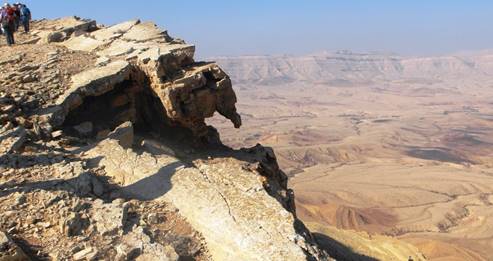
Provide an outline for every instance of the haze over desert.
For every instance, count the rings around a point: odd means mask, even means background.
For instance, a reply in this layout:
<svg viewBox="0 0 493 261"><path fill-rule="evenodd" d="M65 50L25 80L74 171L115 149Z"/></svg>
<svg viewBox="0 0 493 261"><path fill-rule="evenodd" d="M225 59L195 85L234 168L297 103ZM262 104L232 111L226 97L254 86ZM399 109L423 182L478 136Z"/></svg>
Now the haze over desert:
<svg viewBox="0 0 493 261"><path fill-rule="evenodd" d="M239 98L239 108L245 127L238 131L222 125L222 121L214 119L213 123L219 130L225 143L234 147L254 145L258 142L275 148L281 167L290 175L290 186L295 190L298 213L303 221L348 230L365 231L399 238L416 246L430 260L493 260L493 209L493 184L492 159L493 109L491 103L493 96L493 52L486 51L471 54L434 57L403 57L380 54L361 54L345 51L304 56L275 56L213 57L233 79Z"/></svg>

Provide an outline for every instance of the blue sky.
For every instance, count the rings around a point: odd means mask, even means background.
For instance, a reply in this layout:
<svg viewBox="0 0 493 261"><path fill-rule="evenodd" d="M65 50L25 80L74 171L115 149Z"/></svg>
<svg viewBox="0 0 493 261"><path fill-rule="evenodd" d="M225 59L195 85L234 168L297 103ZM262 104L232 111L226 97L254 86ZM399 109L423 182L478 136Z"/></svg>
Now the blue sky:
<svg viewBox="0 0 493 261"><path fill-rule="evenodd" d="M224 55L281 54L304 54L345 49L356 51L369 51L394 52L406 55L431 55L473 50L493 49L493 1L487 0L319 0L191 0L184 1L172 0L165 1L151 0L130 1L98 0L25 0L32 10L35 18L50 18L73 15L92 18L101 23L110 24L135 18L154 21L168 30L171 35L185 39L187 42L196 44L199 57Z"/></svg>

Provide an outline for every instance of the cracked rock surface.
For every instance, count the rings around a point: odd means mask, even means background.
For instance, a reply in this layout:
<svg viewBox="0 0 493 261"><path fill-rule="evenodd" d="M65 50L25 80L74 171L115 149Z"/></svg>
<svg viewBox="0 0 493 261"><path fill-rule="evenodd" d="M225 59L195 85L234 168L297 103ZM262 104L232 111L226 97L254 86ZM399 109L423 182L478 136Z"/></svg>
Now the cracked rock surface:
<svg viewBox="0 0 493 261"><path fill-rule="evenodd" d="M72 17L54 20L33 21L33 32L20 37L22 44L3 51L7 47L0 45L0 238L0 257L20 255L25 259L82 260L330 260L305 227L296 217L293 193L287 187L287 176L279 169L274 151L259 145L251 149L233 150L222 145L217 131L204 120L218 113L230 120L235 128L241 127L241 118L235 107L237 100L229 77L216 63L194 61L194 46L172 37L153 23L134 20L108 27L97 26L95 21Z"/></svg>

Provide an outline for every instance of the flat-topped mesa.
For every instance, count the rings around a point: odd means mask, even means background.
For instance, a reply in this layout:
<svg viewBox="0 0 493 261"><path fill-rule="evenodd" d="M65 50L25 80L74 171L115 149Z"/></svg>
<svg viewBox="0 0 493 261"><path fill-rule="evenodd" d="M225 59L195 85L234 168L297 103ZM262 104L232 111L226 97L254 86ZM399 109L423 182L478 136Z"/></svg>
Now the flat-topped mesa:
<svg viewBox="0 0 493 261"><path fill-rule="evenodd" d="M95 121L105 125L98 127L95 131L114 128L125 121L131 121L138 124L160 128L162 124L187 128L197 137L207 136L209 129L203 120L213 116L216 111L232 121L236 128L241 127L241 117L236 111L235 105L237 100L229 76L215 63L194 62L195 47L172 37L152 23L136 20L98 29L87 26L83 27L74 22L72 26L92 29L84 32L80 30L70 36L66 36L58 43L74 51L90 52L98 57L95 68L73 75L71 87L52 106L44 118L48 124L45 129L58 128L65 124L75 125L88 121ZM61 28L56 31L74 31ZM93 23L81 19L81 23Z"/></svg>

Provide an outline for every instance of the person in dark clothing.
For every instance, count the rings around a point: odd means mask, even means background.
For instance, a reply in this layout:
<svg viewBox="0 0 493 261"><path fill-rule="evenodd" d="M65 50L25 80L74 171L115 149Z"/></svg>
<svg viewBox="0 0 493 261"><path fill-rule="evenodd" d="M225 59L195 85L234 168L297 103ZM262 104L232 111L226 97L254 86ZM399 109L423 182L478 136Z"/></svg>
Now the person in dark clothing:
<svg viewBox="0 0 493 261"><path fill-rule="evenodd" d="M14 30L16 33L20 25L20 18L21 14L20 10L21 4L19 3L17 3L12 6L12 7L14 11L15 15L14 20Z"/></svg>
<svg viewBox="0 0 493 261"><path fill-rule="evenodd" d="M30 22L32 18L30 9L24 4L21 4L20 11L20 21L24 28L25 33L28 33L30 29Z"/></svg>
<svg viewBox="0 0 493 261"><path fill-rule="evenodd" d="M0 14L0 21L2 29L6 37L7 43L9 46L15 44L14 36L15 24L15 11L10 5L6 3Z"/></svg>
<svg viewBox="0 0 493 261"><path fill-rule="evenodd" d="M1 20L2 17L4 12L4 6L3 6L1 7L0 8L0 35L4 35L3 24Z"/></svg>

